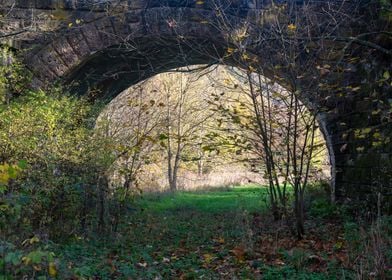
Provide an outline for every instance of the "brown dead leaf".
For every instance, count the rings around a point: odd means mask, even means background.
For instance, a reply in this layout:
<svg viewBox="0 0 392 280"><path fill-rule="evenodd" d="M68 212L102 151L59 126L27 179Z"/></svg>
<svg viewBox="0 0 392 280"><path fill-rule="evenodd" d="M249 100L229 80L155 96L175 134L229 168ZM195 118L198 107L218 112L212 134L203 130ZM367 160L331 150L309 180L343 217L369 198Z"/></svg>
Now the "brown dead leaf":
<svg viewBox="0 0 392 280"><path fill-rule="evenodd" d="M241 245L236 247L232 250L231 251L234 255L238 262L243 262L245 259L245 248Z"/></svg>
<svg viewBox="0 0 392 280"><path fill-rule="evenodd" d="M220 238L213 239L213 241L220 244L224 244L225 243L225 239L222 237L218 237Z"/></svg>

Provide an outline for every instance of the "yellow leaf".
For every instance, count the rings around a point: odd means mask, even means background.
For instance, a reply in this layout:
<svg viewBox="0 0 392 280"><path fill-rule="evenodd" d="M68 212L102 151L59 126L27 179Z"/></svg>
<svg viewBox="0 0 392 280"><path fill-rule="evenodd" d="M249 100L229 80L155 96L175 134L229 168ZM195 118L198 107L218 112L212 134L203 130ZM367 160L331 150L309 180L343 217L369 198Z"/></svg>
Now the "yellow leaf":
<svg viewBox="0 0 392 280"><path fill-rule="evenodd" d="M1 172L0 175L0 184L2 185L6 185L8 182L10 178L9 174L8 173L8 172L5 173Z"/></svg>
<svg viewBox="0 0 392 280"><path fill-rule="evenodd" d="M246 53L245 52L242 56L242 57L244 60L248 60L249 59L249 55Z"/></svg>
<svg viewBox="0 0 392 280"><path fill-rule="evenodd" d="M296 29L296 25L295 25L292 23L287 26L288 28L288 30L293 31L297 30Z"/></svg>
<svg viewBox="0 0 392 280"><path fill-rule="evenodd" d="M32 237L29 241L30 244L37 243L39 242L39 238L37 236L33 236L35 237Z"/></svg>
<svg viewBox="0 0 392 280"><path fill-rule="evenodd" d="M196 4L200 5L204 4L204 1L196 1Z"/></svg>
<svg viewBox="0 0 392 280"><path fill-rule="evenodd" d="M335 244L335 248L338 249L344 248L343 247L343 242L339 241Z"/></svg>
<svg viewBox="0 0 392 280"><path fill-rule="evenodd" d="M364 151L364 147L360 146L362 147L358 147L355 149L359 152L363 152Z"/></svg>
<svg viewBox="0 0 392 280"><path fill-rule="evenodd" d="M8 171L9 167L10 166L6 163L2 165L0 165L0 172L4 172Z"/></svg>
<svg viewBox="0 0 392 280"><path fill-rule="evenodd" d="M72 22L68 24L69 29L70 28L74 25L73 24Z"/></svg>
<svg viewBox="0 0 392 280"><path fill-rule="evenodd" d="M31 259L30 258L25 256L25 257L22 258L22 262L26 265L29 265L31 261Z"/></svg>
<svg viewBox="0 0 392 280"><path fill-rule="evenodd" d="M379 132L375 132L373 135L373 138L376 139L381 139L381 134Z"/></svg>
<svg viewBox="0 0 392 280"><path fill-rule="evenodd" d="M204 254L203 257L206 263L210 263L212 260L213 259L213 255L209 254Z"/></svg>
<svg viewBox="0 0 392 280"><path fill-rule="evenodd" d="M378 147L382 146L382 142L380 141L374 141L376 142L372 142L372 146L374 147Z"/></svg>
<svg viewBox="0 0 392 280"><path fill-rule="evenodd" d="M49 263L48 272L51 277L56 277L57 275L57 270L56 266L54 262L51 262Z"/></svg>
<svg viewBox="0 0 392 280"><path fill-rule="evenodd" d="M227 52L229 54L233 53L234 52L234 48L228 47Z"/></svg>
<svg viewBox="0 0 392 280"><path fill-rule="evenodd" d="M355 138L362 139L366 138L371 131L373 129L369 128L366 128L362 129L358 129L354 130L354 134Z"/></svg>
<svg viewBox="0 0 392 280"><path fill-rule="evenodd" d="M363 133L367 134L371 132L371 128L365 128L361 131L363 131Z"/></svg>
<svg viewBox="0 0 392 280"><path fill-rule="evenodd" d="M249 71L254 72L257 70L252 66L250 64L248 68L249 68Z"/></svg>

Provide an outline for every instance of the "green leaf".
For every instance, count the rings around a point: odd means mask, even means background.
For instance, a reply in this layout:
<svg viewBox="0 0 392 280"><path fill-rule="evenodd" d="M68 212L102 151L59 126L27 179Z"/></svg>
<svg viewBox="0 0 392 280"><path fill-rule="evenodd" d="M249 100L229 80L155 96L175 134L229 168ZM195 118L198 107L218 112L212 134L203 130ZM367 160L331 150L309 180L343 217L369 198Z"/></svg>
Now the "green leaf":
<svg viewBox="0 0 392 280"><path fill-rule="evenodd" d="M35 251L33 251L28 254L27 257L32 260L30 261L34 264L36 264L41 263L42 259L45 255L45 253L39 250Z"/></svg>
<svg viewBox="0 0 392 280"><path fill-rule="evenodd" d="M166 134L162 133L159 135L159 140L162 140L160 141L168 139L168 136Z"/></svg>
<svg viewBox="0 0 392 280"><path fill-rule="evenodd" d="M12 265L16 265L20 264L21 260L21 253L19 252L10 252L12 253L8 253L5 257L5 262L7 263L11 263Z"/></svg>
<svg viewBox="0 0 392 280"><path fill-rule="evenodd" d="M0 183L0 194L4 194L7 189L7 186L5 185L1 185Z"/></svg>
<svg viewBox="0 0 392 280"><path fill-rule="evenodd" d="M25 160L20 160L17 165L20 169L26 169L27 167L27 161Z"/></svg>

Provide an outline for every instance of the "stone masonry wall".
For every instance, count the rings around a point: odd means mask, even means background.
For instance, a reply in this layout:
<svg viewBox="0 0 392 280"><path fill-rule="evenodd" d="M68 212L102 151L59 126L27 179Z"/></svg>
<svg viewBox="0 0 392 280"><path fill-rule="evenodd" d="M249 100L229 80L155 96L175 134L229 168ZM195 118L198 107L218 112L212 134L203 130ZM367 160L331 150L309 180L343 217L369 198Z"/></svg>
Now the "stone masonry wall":
<svg viewBox="0 0 392 280"><path fill-rule="evenodd" d="M35 75L35 82L37 86L78 77L87 73L95 74L103 79L98 81L116 96L122 89L137 81L137 71L147 72L149 67L141 65L150 63L160 71L187 63L178 61L176 55L179 51L176 36L171 25L176 24L181 32L181 36L191 42L204 42L206 48L214 49L218 53L223 53L227 47L223 43L223 35L210 24L205 23L216 20L213 7L206 1L169 0L165 1L131 0L127 1L77 0L0 0L0 12L3 16L0 22L0 42L25 52L25 62ZM346 65L343 71L328 74L326 78L333 85L334 78L340 87L325 89L320 88L314 89L320 93L315 97L306 92L302 97L318 114L327 142L333 167L333 188L337 198L357 206L359 210L377 207L377 203L381 201L383 209L391 213L392 167L392 85L391 57L375 56L373 52L366 50L357 55L358 59ZM258 24L271 6L271 1L250 1L234 1L229 14L235 22L245 20ZM117 54L122 60L115 58L107 58L116 51L114 47L131 41L137 42L139 48L147 50L150 57L143 57L129 51ZM198 56L197 51L185 48L190 62L207 63L213 62L209 57ZM161 41L166 41L168 49L173 48L166 56L159 54L162 47ZM257 45L253 51L261 58L266 55L262 45ZM125 84L121 84L122 72L131 71L135 76L129 75ZM332 58L330 63L339 62L337 58ZM104 78L107 72L111 74L110 78ZM325 59L320 59L320 64L325 63ZM302 1L281 1L289 3ZM275 65L265 65L266 69ZM277 50L276 59L280 58ZM167 62L166 66L157 67ZM187 47L186 41L182 47ZM99 68L106 70L100 72Z"/></svg>

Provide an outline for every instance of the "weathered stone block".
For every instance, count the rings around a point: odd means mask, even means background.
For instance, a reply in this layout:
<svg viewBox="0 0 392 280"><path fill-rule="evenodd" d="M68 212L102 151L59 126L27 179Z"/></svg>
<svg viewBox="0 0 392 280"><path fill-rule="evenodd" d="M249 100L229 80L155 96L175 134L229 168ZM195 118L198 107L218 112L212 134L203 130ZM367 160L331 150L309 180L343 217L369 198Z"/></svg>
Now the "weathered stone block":
<svg viewBox="0 0 392 280"><path fill-rule="evenodd" d="M62 37L61 40L56 41L52 43L52 46L54 50L58 55L58 56L65 65L69 68L73 67L75 65L79 62L79 58L77 54L75 52L72 47L69 43L66 37Z"/></svg>
<svg viewBox="0 0 392 280"><path fill-rule="evenodd" d="M130 11L126 13L125 12L125 17L127 22L130 23L136 23L142 21L142 15L140 11Z"/></svg>
<svg viewBox="0 0 392 280"><path fill-rule="evenodd" d="M138 9L143 9L147 7L148 3L148 1L142 0L127 0L129 9L133 9L131 10Z"/></svg>
<svg viewBox="0 0 392 280"><path fill-rule="evenodd" d="M77 55L80 61L81 58L86 56L90 54L91 51L85 39L85 38L81 32L77 33L73 33L72 35L68 35L66 38L69 44Z"/></svg>
<svg viewBox="0 0 392 280"><path fill-rule="evenodd" d="M94 25L96 26L100 39L101 49L107 47L119 44L119 38L117 38L116 32L113 27L111 20L107 18L103 19L95 22Z"/></svg>
<svg viewBox="0 0 392 280"><path fill-rule="evenodd" d="M38 55L39 60L40 59L41 63L38 65L34 65L34 69L40 69L41 65L45 65L55 74L56 78L60 77L66 73L68 69L68 68L64 63L58 56L53 48L54 47L49 46L50 52L45 51L41 51Z"/></svg>
<svg viewBox="0 0 392 280"><path fill-rule="evenodd" d="M80 30L81 33L84 37L87 45L89 46L90 52L94 52L100 50L102 47L100 40L101 41L98 31L95 25L93 24L86 24L85 26L84 24Z"/></svg>

